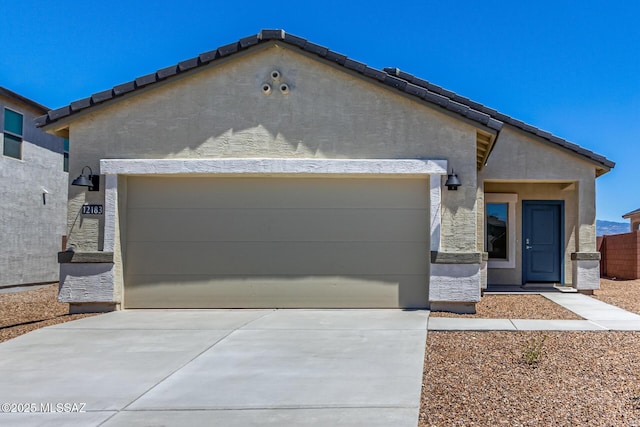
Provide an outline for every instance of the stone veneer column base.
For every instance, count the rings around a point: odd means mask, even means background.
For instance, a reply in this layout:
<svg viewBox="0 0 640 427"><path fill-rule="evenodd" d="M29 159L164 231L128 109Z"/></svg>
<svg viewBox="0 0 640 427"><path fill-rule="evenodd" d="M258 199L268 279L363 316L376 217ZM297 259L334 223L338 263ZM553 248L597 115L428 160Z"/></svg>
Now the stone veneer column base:
<svg viewBox="0 0 640 427"><path fill-rule="evenodd" d="M112 311L120 306L120 301L116 299L114 288L114 271L113 252L73 252L59 252L58 259L60 266L60 279L58 301L72 304L71 310L78 310L74 313Z"/></svg>
<svg viewBox="0 0 640 427"><path fill-rule="evenodd" d="M481 270L483 259L483 253L455 253L431 252L431 270L429 288L429 299L431 310L436 311L450 311L460 313L475 313L475 304L480 301L481 292L482 274Z"/></svg>
<svg viewBox="0 0 640 427"><path fill-rule="evenodd" d="M480 285L481 291L483 291L487 289L488 283L488 253L483 251L482 256L482 261L480 267Z"/></svg>
<svg viewBox="0 0 640 427"><path fill-rule="evenodd" d="M592 294L593 290L600 289L600 252L579 252L571 254L572 266L573 287L582 293Z"/></svg>

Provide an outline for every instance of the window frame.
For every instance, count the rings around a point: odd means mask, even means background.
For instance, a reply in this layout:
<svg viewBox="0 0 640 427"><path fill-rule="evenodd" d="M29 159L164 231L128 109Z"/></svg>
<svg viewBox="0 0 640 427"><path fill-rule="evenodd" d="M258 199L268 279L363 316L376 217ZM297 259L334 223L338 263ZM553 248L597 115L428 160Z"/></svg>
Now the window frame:
<svg viewBox="0 0 640 427"><path fill-rule="evenodd" d="M487 217L487 204L507 204L507 259L488 259L488 268L500 268L504 269L516 267L516 205L518 201L518 195L511 193L485 193L484 230L484 247L487 252L487 228L488 224Z"/></svg>
<svg viewBox="0 0 640 427"><path fill-rule="evenodd" d="M68 173L69 171L69 149L70 145L69 138L63 138L63 171Z"/></svg>
<svg viewBox="0 0 640 427"><path fill-rule="evenodd" d="M17 160L23 160L23 153L24 131L25 131L24 126L25 122L24 118L24 114L18 111L11 108L5 106L3 109L3 156L9 158ZM10 111L20 116L22 121L22 134L17 134L11 131L7 130L6 123L6 111ZM5 135L9 135L11 137L19 139L19 157L15 157L10 155L5 154Z"/></svg>

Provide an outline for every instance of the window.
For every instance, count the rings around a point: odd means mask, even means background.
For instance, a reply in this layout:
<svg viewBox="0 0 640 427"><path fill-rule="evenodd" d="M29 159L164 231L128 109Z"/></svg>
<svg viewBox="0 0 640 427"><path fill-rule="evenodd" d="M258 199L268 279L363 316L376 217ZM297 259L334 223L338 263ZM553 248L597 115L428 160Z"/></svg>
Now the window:
<svg viewBox="0 0 640 427"><path fill-rule="evenodd" d="M486 222L487 226L486 237L486 241L487 251L490 259L508 259L507 250L508 220L508 203L488 203L486 207L486 212L487 218Z"/></svg>
<svg viewBox="0 0 640 427"><path fill-rule="evenodd" d="M516 239L515 232L516 227L515 220L515 206L517 202L517 194L510 194L485 193L485 213L486 217L485 222L485 248L489 255L488 268L515 268Z"/></svg>
<svg viewBox="0 0 640 427"><path fill-rule="evenodd" d="M4 113L4 132L3 155L18 159L22 159L22 147L23 125L23 118L22 114L16 112L5 108Z"/></svg>
<svg viewBox="0 0 640 427"><path fill-rule="evenodd" d="M64 172L68 172L69 170L69 140L68 138L64 138L64 142L63 163L63 168Z"/></svg>

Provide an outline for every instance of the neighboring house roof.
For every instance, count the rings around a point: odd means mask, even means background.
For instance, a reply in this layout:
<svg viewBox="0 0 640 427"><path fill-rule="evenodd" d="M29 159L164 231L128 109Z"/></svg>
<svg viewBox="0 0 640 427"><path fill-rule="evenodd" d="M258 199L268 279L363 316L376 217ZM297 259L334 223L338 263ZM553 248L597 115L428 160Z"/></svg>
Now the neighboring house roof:
<svg viewBox="0 0 640 427"><path fill-rule="evenodd" d="M280 41L340 65L365 77L371 79L402 92L439 106L449 111L481 124L495 131L500 131L505 123L511 125L598 164L608 170L614 167L615 163L595 153L540 129L510 117L492 109L407 73L402 72L395 68L375 69L322 46L310 42L303 38L287 33L283 30L262 30L260 33L247 37L171 66L85 98L73 102L69 105L50 111L36 120L36 125L42 127L68 118L73 115L127 94L193 70L257 45L269 41Z"/></svg>
<svg viewBox="0 0 640 427"><path fill-rule="evenodd" d="M47 107L32 100L14 92L1 86L0 87L0 96L4 96L18 102L26 105L34 109L43 114L46 114L50 109Z"/></svg>
<svg viewBox="0 0 640 427"><path fill-rule="evenodd" d="M631 217L633 215L640 214L640 208L633 211L627 213L622 216L623 219L627 219Z"/></svg>

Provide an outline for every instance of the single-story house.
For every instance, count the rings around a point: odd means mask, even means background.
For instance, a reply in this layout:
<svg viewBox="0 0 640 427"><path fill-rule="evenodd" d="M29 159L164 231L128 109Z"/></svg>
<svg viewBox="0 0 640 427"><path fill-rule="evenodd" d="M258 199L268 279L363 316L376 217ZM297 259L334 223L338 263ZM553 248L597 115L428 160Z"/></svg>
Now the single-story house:
<svg viewBox="0 0 640 427"><path fill-rule="evenodd" d="M629 219L630 221L630 232L637 231L640 229L640 208L633 211L627 213L623 215L622 219Z"/></svg>
<svg viewBox="0 0 640 427"><path fill-rule="evenodd" d="M57 255L61 248L66 228L68 173L68 148L64 139L44 132L35 125L35 118L47 113L50 108L6 88L0 87L0 182L0 287L58 282L59 270Z"/></svg>
<svg viewBox="0 0 640 427"><path fill-rule="evenodd" d="M264 31L77 101L39 118L39 125L48 132L71 139L71 177L77 185L69 186L68 231L70 251L58 255L61 266L60 300L71 303L75 311L144 308L316 307L325 308L430 308L434 310L473 311L487 283L519 286L531 282L563 283L586 293L599 287L599 256L595 244L595 179L615 166L609 159L395 68L378 70L281 30Z"/></svg>

